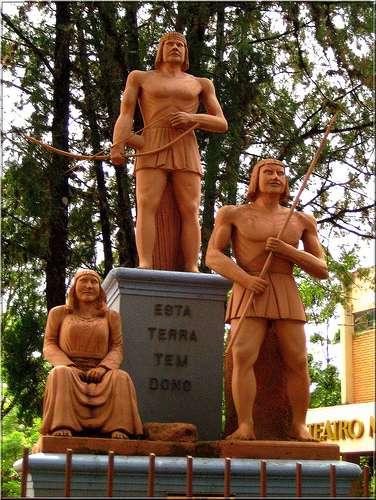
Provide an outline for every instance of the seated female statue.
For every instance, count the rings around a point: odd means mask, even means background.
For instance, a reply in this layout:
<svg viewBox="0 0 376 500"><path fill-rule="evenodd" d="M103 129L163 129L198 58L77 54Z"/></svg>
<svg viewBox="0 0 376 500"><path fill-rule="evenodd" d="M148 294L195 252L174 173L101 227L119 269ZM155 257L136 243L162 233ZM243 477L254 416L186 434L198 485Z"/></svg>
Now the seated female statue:
<svg viewBox="0 0 376 500"><path fill-rule="evenodd" d="M134 385L128 373L119 369L123 358L123 348L119 314L107 307L105 294L98 274L91 270L80 270L75 275L69 291L66 304L52 308L49 313L45 333L43 355L54 367L48 375L44 397L42 434L51 434L57 436L67 436L87 430L126 440L129 435L141 435L143 431L142 423L139 415Z"/></svg>

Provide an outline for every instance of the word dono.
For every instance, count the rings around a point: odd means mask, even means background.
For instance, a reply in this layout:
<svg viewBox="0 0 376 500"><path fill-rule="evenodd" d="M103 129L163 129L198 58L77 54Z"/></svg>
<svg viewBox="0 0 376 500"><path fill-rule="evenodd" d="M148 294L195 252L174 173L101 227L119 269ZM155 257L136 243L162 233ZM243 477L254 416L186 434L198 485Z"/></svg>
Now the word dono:
<svg viewBox="0 0 376 500"><path fill-rule="evenodd" d="M192 385L189 380L173 379L158 379L153 377L149 379L149 389L154 391L155 390L169 391L174 392L172 391L177 391L190 392Z"/></svg>

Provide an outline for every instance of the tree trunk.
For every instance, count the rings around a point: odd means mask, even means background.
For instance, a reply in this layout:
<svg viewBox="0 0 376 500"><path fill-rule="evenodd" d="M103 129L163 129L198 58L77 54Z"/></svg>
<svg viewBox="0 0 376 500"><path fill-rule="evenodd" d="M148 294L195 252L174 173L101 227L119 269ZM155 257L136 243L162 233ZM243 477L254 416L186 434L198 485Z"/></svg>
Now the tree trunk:
<svg viewBox="0 0 376 500"><path fill-rule="evenodd" d="M254 8L251 4L245 8L239 6L238 15L244 17L244 21L240 24L240 40L238 44L238 63L237 80L233 83L236 90L233 94L233 102L228 116L229 124L229 130L228 134L232 138L230 151L227 155L225 178L225 197L228 204L237 204L237 184L239 179L240 159L241 154L247 144L244 139L245 133L245 127L248 107L254 96L254 91L249 82L249 65L247 62L248 51L247 44L249 25Z"/></svg>
<svg viewBox="0 0 376 500"><path fill-rule="evenodd" d="M85 110L90 128L90 135L92 148L94 154L101 150L100 132L96 110L95 101L92 91L93 85L90 78L88 63L87 49L81 22L78 18L76 22L77 26L79 57L80 66L85 105ZM94 161L94 168L96 177L99 208L100 221L103 245L104 259L104 270L106 276L113 267L113 259L111 243L111 232L110 215L105 178L101 161Z"/></svg>
<svg viewBox="0 0 376 500"><path fill-rule="evenodd" d="M126 67L124 50L116 29L117 18L115 5L111 2L97 2L98 15L93 11L92 23L94 27L97 21L96 16L100 17L104 30L100 32L100 39L96 41L101 71L100 81L99 82L109 117L107 133L110 139L119 113L121 92L124 88L124 76L129 73ZM127 171L127 165L115 169L117 195L117 219L118 229L117 236L119 260L119 264L126 267L135 267L137 263L137 256L132 209L130 180Z"/></svg>
<svg viewBox="0 0 376 500"><path fill-rule="evenodd" d="M201 232L202 240L202 254L201 271L205 272L209 272L209 268L205 265L205 257L208 243L214 224L214 215L216 196L216 183L218 176L220 161L222 156L220 147L223 137L219 134L212 133L209 136L206 158L206 169L204 178L203 199L203 205L202 228ZM224 7L223 3L218 3L217 8L217 17L215 63L213 83L219 99L220 97L219 93L224 76L223 71L224 35Z"/></svg>
<svg viewBox="0 0 376 500"><path fill-rule="evenodd" d="M65 173L69 167L69 162L66 157L54 155L51 161L47 174L49 184L50 206L48 221L48 250L46 266L46 286L47 306L48 310L57 305L65 303L65 283L68 252L67 238L69 189L68 178ZM70 79L70 71L69 50L71 42L70 2L55 2L56 8L56 32L54 56L53 105L52 140L53 146L60 149L68 150L68 126L70 97L69 93Z"/></svg>
<svg viewBox="0 0 376 500"><path fill-rule="evenodd" d="M189 53L189 68L188 72L195 76L203 76L203 67L205 66L203 57L205 46L205 34L207 30L210 17L213 12L213 6L206 2L178 2L178 13L175 25L177 31L183 32L186 27L187 31L187 35L186 35Z"/></svg>

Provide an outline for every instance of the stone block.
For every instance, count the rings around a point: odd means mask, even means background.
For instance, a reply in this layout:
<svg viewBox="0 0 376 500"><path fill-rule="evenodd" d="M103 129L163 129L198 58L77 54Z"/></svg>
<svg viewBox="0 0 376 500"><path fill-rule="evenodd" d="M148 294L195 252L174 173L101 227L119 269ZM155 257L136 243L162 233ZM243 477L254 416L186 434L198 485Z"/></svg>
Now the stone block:
<svg viewBox="0 0 376 500"><path fill-rule="evenodd" d="M163 441L186 442L194 442L198 440L197 428L193 424L183 423L167 423L149 422L144 424L144 434L146 440L155 441Z"/></svg>
<svg viewBox="0 0 376 500"><path fill-rule="evenodd" d="M124 340L125 358L122 368L129 373L135 384L142 422L159 422L164 423L187 422L197 426L199 439L207 440L220 439L222 430L221 413L223 377L224 319L226 295L232 284L220 276L208 274L123 268L116 268L111 271L103 283L109 306L121 313Z"/></svg>

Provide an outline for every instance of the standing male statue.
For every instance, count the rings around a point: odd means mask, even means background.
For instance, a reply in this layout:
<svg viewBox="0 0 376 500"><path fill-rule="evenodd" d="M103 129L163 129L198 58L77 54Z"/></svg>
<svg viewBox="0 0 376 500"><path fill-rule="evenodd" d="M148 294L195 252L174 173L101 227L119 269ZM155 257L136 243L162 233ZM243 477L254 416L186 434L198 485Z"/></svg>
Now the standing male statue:
<svg viewBox="0 0 376 500"><path fill-rule="evenodd" d="M254 366L269 325L273 323L283 361L286 379L286 389L292 413L292 423L288 435L293 439L303 441L312 440L305 423L306 414L309 403L309 380L304 325L306 317L292 273L294 264L318 279L327 279L328 272L317 234L316 220L304 212L294 212L280 240L276 238L290 210L280 204L288 199L288 184L283 164L279 160L265 159L257 163L252 172L248 192L249 203L238 206L225 206L218 212L206 255L206 262L209 267L234 282L232 293L227 309L226 322L230 322L232 330L236 328L252 291L254 296L232 345L233 366L232 381L232 395L237 415L238 427L227 439L248 440L255 439L253 411L256 394L256 381L254 373ZM264 279L258 277L270 250L273 254L271 265ZM225 255L225 248L231 243L236 261ZM298 249L299 240L303 243L303 250Z"/></svg>
<svg viewBox="0 0 376 500"><path fill-rule="evenodd" d="M200 245L200 230L198 214L200 199L200 185L202 173L198 148L193 128L216 132L226 132L227 124L216 96L214 86L208 79L195 77L186 73L189 65L187 43L185 38L181 33L172 32L164 34L160 40L155 62L155 69L150 71L133 71L129 74L121 103L120 113L114 129L111 159L116 166L124 163L124 146L128 145L137 149L139 153L161 149L159 152L138 157L135 164L137 213L136 240L140 268L153 268L153 251L157 232L167 228L156 227L156 214L166 187L170 177L171 184L181 221L181 245L185 271L198 272L197 263ZM142 136L135 135L132 131L133 120L137 100L140 106L145 128ZM191 131L171 146L163 149L164 145L169 143L191 127ZM204 104L207 114L197 113L200 103Z"/></svg>

